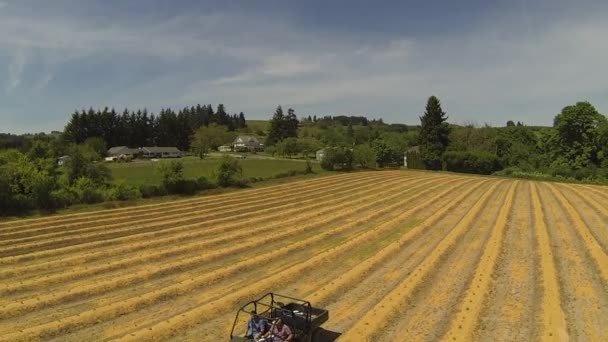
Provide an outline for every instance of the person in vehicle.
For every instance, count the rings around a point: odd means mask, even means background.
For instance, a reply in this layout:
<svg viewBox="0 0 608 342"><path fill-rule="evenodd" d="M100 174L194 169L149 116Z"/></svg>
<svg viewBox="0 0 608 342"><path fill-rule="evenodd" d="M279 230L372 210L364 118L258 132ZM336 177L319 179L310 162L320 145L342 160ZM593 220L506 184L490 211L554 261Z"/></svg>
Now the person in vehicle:
<svg viewBox="0 0 608 342"><path fill-rule="evenodd" d="M287 325L282 322L281 318L277 318L271 328L266 334L262 335L266 341L275 342L293 342L294 338L294 335L291 330Z"/></svg>
<svg viewBox="0 0 608 342"><path fill-rule="evenodd" d="M251 316L250 319L247 323L247 328L246 337L251 338L255 341L258 341L261 337L263 335L268 332L269 325L267 321L261 318L257 314L255 310L250 311Z"/></svg>

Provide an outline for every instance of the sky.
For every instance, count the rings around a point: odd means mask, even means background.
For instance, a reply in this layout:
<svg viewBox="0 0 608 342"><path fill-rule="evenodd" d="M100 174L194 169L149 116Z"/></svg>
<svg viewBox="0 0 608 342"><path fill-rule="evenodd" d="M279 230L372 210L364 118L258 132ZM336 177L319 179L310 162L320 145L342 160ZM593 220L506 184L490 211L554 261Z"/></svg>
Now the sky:
<svg viewBox="0 0 608 342"><path fill-rule="evenodd" d="M19 134L63 129L74 109L114 107L118 110L142 108L155 112L168 107L175 109L198 104L225 104L229 112L244 112L248 119L269 119L277 105L294 108L297 115L362 115L395 123L418 124L429 95L438 96L452 123L504 126L507 120L522 121L530 125L551 125L554 116L565 106L587 100L605 115L608 109L608 1L533 0L387 1L331 0L283 1L113 0L0 0L0 132Z"/></svg>

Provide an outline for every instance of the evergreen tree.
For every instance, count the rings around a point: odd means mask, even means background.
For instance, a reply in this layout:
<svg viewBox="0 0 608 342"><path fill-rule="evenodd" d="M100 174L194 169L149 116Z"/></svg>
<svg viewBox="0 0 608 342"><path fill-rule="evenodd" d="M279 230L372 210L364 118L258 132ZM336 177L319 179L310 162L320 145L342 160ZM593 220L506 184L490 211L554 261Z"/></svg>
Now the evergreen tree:
<svg viewBox="0 0 608 342"><path fill-rule="evenodd" d="M282 140L285 134L284 131L284 122L285 118L283 112L282 107L279 105L276 110L270 123L270 129L267 137L265 143L266 146L272 146Z"/></svg>
<svg viewBox="0 0 608 342"><path fill-rule="evenodd" d="M82 144L87 138L98 137L102 138L108 147L119 146L139 147L146 146L173 146L187 150L190 146L190 137L198 127L207 126L212 123L227 127L230 131L246 127L246 121L244 113L228 115L223 104L218 105L217 115L213 110L211 105L185 107L177 114L169 108L161 110L157 116L145 109L134 111L124 110L120 116L115 110L107 107L96 111L92 108L74 112L64 129L63 139L67 142Z"/></svg>
<svg viewBox="0 0 608 342"><path fill-rule="evenodd" d="M285 118L285 122L284 124L285 128L284 131L284 135L281 140L287 138L292 137L296 138L298 134L297 133L299 122L295 113L294 109L290 108L289 107L288 114Z"/></svg>
<svg viewBox="0 0 608 342"><path fill-rule="evenodd" d="M447 122L447 114L442 110L439 99L432 95L427 102L426 109L424 115L420 117L421 123L420 138L420 145L421 157L427 169L438 170L442 169L442 156L448 146L450 129Z"/></svg>
<svg viewBox="0 0 608 342"><path fill-rule="evenodd" d="M238 128L243 128L247 127L247 125L244 113L242 112L240 112L238 119L239 125L238 123Z"/></svg>

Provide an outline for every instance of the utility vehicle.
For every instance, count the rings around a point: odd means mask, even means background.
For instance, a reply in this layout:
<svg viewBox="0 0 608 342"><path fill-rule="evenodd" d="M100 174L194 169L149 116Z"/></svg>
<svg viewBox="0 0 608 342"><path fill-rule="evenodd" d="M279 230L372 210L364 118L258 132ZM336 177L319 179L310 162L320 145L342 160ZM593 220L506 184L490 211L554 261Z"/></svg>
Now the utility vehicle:
<svg viewBox="0 0 608 342"><path fill-rule="evenodd" d="M321 325L328 320L329 314L327 310L312 307L311 303L307 301L273 293L267 293L267 294L242 306L237 313L232 328L230 336L230 342L249 342L253 341L253 336L246 336L247 332L247 323L250 318L250 314L253 310L260 318L266 320L270 325L277 318L281 318L284 323L289 326L294 334L294 342L310 342L314 341L314 335Z"/></svg>

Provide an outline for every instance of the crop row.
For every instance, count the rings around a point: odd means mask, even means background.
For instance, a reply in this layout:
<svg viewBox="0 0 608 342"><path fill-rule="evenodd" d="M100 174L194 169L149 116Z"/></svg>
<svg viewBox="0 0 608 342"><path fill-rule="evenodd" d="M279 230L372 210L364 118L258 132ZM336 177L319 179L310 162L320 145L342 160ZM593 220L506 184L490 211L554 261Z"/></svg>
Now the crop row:
<svg viewBox="0 0 608 342"><path fill-rule="evenodd" d="M603 201L608 194L597 187L415 173L385 172L342 175L338 183L315 180L296 188L279 187L269 191L272 204L258 203L243 213L233 212L242 199L232 194L221 195L223 205L214 207L216 216L194 213L200 221L181 220L179 204L171 209L172 217L157 224L138 223L137 217L154 206L121 223L112 221L105 232L101 221L85 227L84 217L74 216L73 228L81 231L83 240L55 249L45 243L62 241L63 236L42 229L38 235L15 237L15 246L33 246L23 254L0 258L0 279L0 340L22 341L54 338L81 339L101 338L131 341L191 338L206 330L205 338L225 337L235 307L267 291L288 289L320 306L331 306L330 328L340 324L341 340L390 340L421 337L408 328L446 340L477 340L485 320L493 320L505 326L500 337L516 326L497 315L508 311L488 310L489 305L499 305L510 283L519 279L508 271L521 265L529 276L522 290L540 294L532 309L517 312L530 322L541 340L599 339L606 334L608 273L605 230L592 224L608 217ZM504 261L536 250L534 259L521 263ZM209 208L190 200L181 204L209 214ZM526 247L514 252L508 251L519 239ZM527 295L510 298L509 305ZM0 245L0 252L13 246ZM119 210L113 220L126 213ZM369 287L369 298L362 298Z"/></svg>
<svg viewBox="0 0 608 342"><path fill-rule="evenodd" d="M43 288L51 284L62 283L76 279L99 274L105 274L114 270L126 269L131 266L157 261L165 260L169 257L191 251L205 251L208 259L210 248L216 246L225 241L240 241L239 245L234 245L227 249L222 255L229 255L252 247L252 243L245 243L244 238L252 237L251 231L247 229L238 229L232 234L216 234L208 235L217 237L200 241L191 234L187 235L187 243L175 244L171 247L160 249L152 249L151 253L146 253L128 258L121 258L116 262L108 262L109 257L120 255L123 249L131 248L131 245L113 248L88 256L84 259L97 260L104 260L103 264L91 267L85 265L73 267L66 272L62 272L46 278L36 278L31 281L26 281L11 285L0 290L0 294L6 294L25 289ZM330 205L333 201L329 200L324 202L316 203L314 207L326 207L317 212L317 216L326 219L323 214L331 214L358 204L365 204L373 198L382 196L373 191L370 199L370 187L361 187L348 196L343 198L341 202ZM274 223L268 225L256 230L255 236L258 244L262 234L274 231L281 227L295 225L307 214L296 215L285 221L281 221L282 216L287 216L289 212L279 212ZM401 189L410 183L399 181L388 181L381 188L374 184L374 190L387 190L391 188L398 194ZM200 261L196 257L184 261L181 265L170 265L168 269L177 268L183 270L186 264L197 265ZM302 225L298 229L306 229L310 227L314 227L318 220L314 220ZM238 223L239 227L244 228L253 227L253 220ZM281 231L272 235L273 238L290 235L294 233ZM113 283L113 279L107 277L104 281L96 284L97 287L106 282ZM69 258L74 263L78 261L79 255ZM158 267L157 271L162 274L164 267ZM161 246L170 246L166 240ZM427 183L425 182L417 186L422 187ZM143 244L147 242L136 242L136 244ZM27 268L30 273L32 267ZM17 268L15 272L22 272ZM270 234L266 234L269 239ZM82 256L79 261L83 261Z"/></svg>
<svg viewBox="0 0 608 342"><path fill-rule="evenodd" d="M67 318L63 321L63 326L69 321L78 326L83 321L89 321L85 317L95 318L95 321L104 316L111 317L118 312L120 313L129 312L141 305L149 305L168 296L175 295L196 287L202 286L221 277L227 276L241 269L264 263L272 259L278 255L285 255L290 251L317 241L322 241L335 232L325 232L321 234L304 241L249 259L231 266L226 269L216 271L205 274L201 277L188 281L182 282L168 288L160 289L132 299L100 308L92 312L86 312L77 317ZM379 210L373 210L377 204L370 204L372 214L366 215L362 218L343 226L339 226L337 229L343 231L347 231L368 220L373 217L380 217L386 212L392 211L405 204L408 200L412 200L425 194L433 191L436 187L447 183L441 182L438 185L429 187L427 190L417 193L411 198L407 198L396 202ZM24 330L25 334L33 329L37 331L52 331L53 322L42 326L33 327ZM340 214L344 216L351 214L347 211ZM358 208L352 211L357 212Z"/></svg>
<svg viewBox="0 0 608 342"><path fill-rule="evenodd" d="M82 232L93 231L111 227L118 227L160 221L166 221L177 218L183 218L185 214L190 214L194 212L199 216L211 213L211 216L219 211L225 213L241 211L260 204L271 205L285 199L285 191L277 196L273 194L254 197L246 196L229 198L222 201L208 203L204 202L173 208L167 207L162 209L144 213L124 213L118 216L108 218L104 217L97 219L89 219L85 222L33 228L22 228L16 232L1 235L0 245L7 244L21 243L47 236L50 237L77 234ZM328 189L344 187L344 182L333 180L331 182L325 183L320 187L315 185L300 189L295 189L297 198L313 195L321 189ZM373 175L363 174L352 180L374 178Z"/></svg>
<svg viewBox="0 0 608 342"><path fill-rule="evenodd" d="M0 236L13 233L22 233L27 230L43 228L57 228L76 227L106 220L123 219L139 220L143 216L157 214L166 210L189 208L195 206L207 205L215 207L237 200L251 201L262 197L271 198L295 191L323 186L329 186L353 179L360 176L369 177L370 173L360 173L356 175L339 175L326 177L305 181L300 181L254 189L250 189L209 196L199 196L188 199L184 199L161 203L140 205L133 207L128 207L79 213L58 215L41 218L14 221L0 222Z"/></svg>
<svg viewBox="0 0 608 342"><path fill-rule="evenodd" d="M451 187L438 193L434 193L431 198L411 208L363 233L353 237L339 245L317 253L309 259L281 271L265 277L248 287L234 290L224 295L221 299L205 303L193 309L170 318L145 329L132 332L128 335L124 336L125 340L144 340L154 337L168 336L178 331L221 312L241 301L280 285L294 278L299 274L314 270L321 264L334 260L347 253L372 240L384 231L388 230L410 218L414 213L418 212L444 198L450 194L460 189L460 187ZM395 206L391 205L387 210L396 210ZM360 222L366 222L368 218L362 218Z"/></svg>
<svg viewBox="0 0 608 342"><path fill-rule="evenodd" d="M242 230L256 224L260 225L269 222L256 232L261 233L288 224L297 222L310 215L310 211L321 208L314 213L318 216L333 209L328 205L333 203L335 197L330 196L326 198L320 196L317 200L293 209L277 211L270 214L245 220L235 220L222 224L211 225L208 229L200 229L208 225L196 224L172 227L162 231L162 235L157 232L150 232L132 236L123 237L112 240L111 248L95 248L97 243L89 244L86 250L82 252L78 249L64 258L38 263L29 262L27 266L22 266L0 271L0 278L14 277L20 274L32 274L36 271L53 269L53 266L64 266L80 265L86 262L101 260L107 261L111 258L123 258L126 253L140 252L156 247L175 246L182 247L204 238L212 238L205 241L205 244L212 245L233 239L238 239L249 234L249 229ZM377 190L378 186L374 183L364 185L359 183L356 190L350 190L349 195L342 199L347 201L358 196L367 190L373 188ZM416 181L416 178L403 180L398 179L387 179L381 187L384 188L402 184L406 185ZM167 256L174 252L174 247L162 249L163 255ZM288 217L288 221L278 221L284 217ZM40 260L40 254L36 259Z"/></svg>
<svg viewBox="0 0 608 342"><path fill-rule="evenodd" d="M211 226L224 222L230 222L236 219L243 219L267 214L279 210L297 207L301 203L311 202L325 196L330 196L338 190L351 191L347 186L342 185L335 188L325 188L309 194L296 195L292 202L288 197L266 202L262 200L238 209L224 211L220 210L213 214L207 215L198 211L193 212L188 215L169 215L161 220L152 220L144 219L139 223L117 224L97 227L93 232L72 236L46 239L42 237L41 241L35 241L16 244L10 247L0 250L0 256L12 256L30 253L47 249L53 249L56 253L65 251L57 248L92 242L97 243L101 241L132 235L136 235L149 232L156 232L168 234L167 230L173 227L191 224L196 227ZM370 179L366 182L373 183L376 179ZM149 222L142 225L141 222Z"/></svg>

